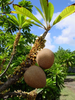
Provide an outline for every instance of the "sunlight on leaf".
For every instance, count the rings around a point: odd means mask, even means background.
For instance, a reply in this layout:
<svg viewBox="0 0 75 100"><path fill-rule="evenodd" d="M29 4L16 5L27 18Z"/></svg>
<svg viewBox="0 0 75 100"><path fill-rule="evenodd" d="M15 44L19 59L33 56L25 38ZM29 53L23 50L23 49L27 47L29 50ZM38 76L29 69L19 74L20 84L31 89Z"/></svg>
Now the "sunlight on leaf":
<svg viewBox="0 0 75 100"><path fill-rule="evenodd" d="M30 23L25 21L22 25L22 29L23 28L27 26L31 24Z"/></svg>
<svg viewBox="0 0 75 100"><path fill-rule="evenodd" d="M11 19L7 19L10 21L14 24L18 26L19 26L19 24L17 18L13 15L7 14L10 18Z"/></svg>
<svg viewBox="0 0 75 100"><path fill-rule="evenodd" d="M42 28L44 28L38 24L37 24L33 21L30 20L32 19L25 19L26 23L28 22L28 24L31 23L29 24L33 24Z"/></svg>
<svg viewBox="0 0 75 100"><path fill-rule="evenodd" d="M37 94L41 92L42 90L43 92L43 88L38 89L36 90L37 92Z"/></svg>
<svg viewBox="0 0 75 100"><path fill-rule="evenodd" d="M15 25L17 24L13 21L14 20L9 19L6 19L9 21ZM19 26L18 24L17 26Z"/></svg>
<svg viewBox="0 0 75 100"><path fill-rule="evenodd" d="M40 3L44 14L45 20L46 23L48 20L48 13L47 15L48 11L48 4L47 0L40 0Z"/></svg>
<svg viewBox="0 0 75 100"><path fill-rule="evenodd" d="M75 12L75 3L65 8L58 16L53 23L53 25L54 25L66 17L70 15Z"/></svg>
<svg viewBox="0 0 75 100"><path fill-rule="evenodd" d="M54 11L54 7L52 3L50 1L49 3L48 7L49 5L48 10L48 21L50 22L53 16Z"/></svg>
<svg viewBox="0 0 75 100"><path fill-rule="evenodd" d="M17 12L12 11L12 13L14 13L21 14L30 18L43 26L44 26L32 13L28 10L25 8L18 5L16 5L14 4L13 6L16 11Z"/></svg>
<svg viewBox="0 0 75 100"><path fill-rule="evenodd" d="M44 16L40 9L39 8L35 6L35 7L38 11L44 20L45 20Z"/></svg>
<svg viewBox="0 0 75 100"><path fill-rule="evenodd" d="M9 12L11 13L20 14L20 12L14 11Z"/></svg>
<svg viewBox="0 0 75 100"><path fill-rule="evenodd" d="M50 23L51 20L54 12L54 7L52 3L47 1L48 0L40 0L40 3L44 14L45 15L41 14L40 10L36 8L39 12L43 18L45 22L47 27L49 27Z"/></svg>
<svg viewBox="0 0 75 100"><path fill-rule="evenodd" d="M20 14L17 14L17 16L19 23L20 28L24 22L24 16Z"/></svg>

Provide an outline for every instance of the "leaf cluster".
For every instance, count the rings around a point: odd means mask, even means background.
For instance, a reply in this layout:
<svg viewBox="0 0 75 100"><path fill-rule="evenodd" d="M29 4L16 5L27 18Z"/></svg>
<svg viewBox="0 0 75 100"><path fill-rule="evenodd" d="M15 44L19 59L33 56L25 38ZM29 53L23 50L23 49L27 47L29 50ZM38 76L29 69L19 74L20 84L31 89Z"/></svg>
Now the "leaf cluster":
<svg viewBox="0 0 75 100"><path fill-rule="evenodd" d="M10 13L11 9L9 5L10 0L0 0L0 5L1 9L0 7L2 13L6 12L4 13Z"/></svg>
<svg viewBox="0 0 75 100"><path fill-rule="evenodd" d="M35 7L38 11L42 17L45 22L46 26L41 23L32 13L25 8L15 4L13 6L16 11L12 11L12 13L22 14L22 15L26 16L32 20L30 22L35 25L45 29L46 30L50 30L52 26L56 24L68 16L75 12L75 4L73 4L65 8L57 17L54 21L51 27L50 23L53 16L54 11L54 7L52 3L50 2L47 1L49 0L40 0L41 7L43 12L41 12L41 10L37 7L35 5Z"/></svg>
<svg viewBox="0 0 75 100"><path fill-rule="evenodd" d="M19 25L22 21L23 18L24 20L24 16L18 15L18 16L17 18L13 15L8 14L10 15L8 16L6 15L2 15L0 16L2 23L0 23L1 27L3 27L3 30L0 30L0 66L2 62L5 57L6 60L3 66L2 71L1 73L0 71L0 75L6 67L10 59L12 50L13 50L13 45L16 35L17 31L16 33L17 29L19 32ZM29 52L31 48L31 44L33 44L37 36L33 35L35 34L30 33L30 27L32 26L30 23L26 25L23 25L25 27L22 27L20 40L16 49L16 51L17 51L12 63L11 64L11 65L7 72L7 76L8 74L12 74L14 69L15 68L23 61L21 60L25 60L26 56ZM23 1L19 2L19 5L24 6L25 4L25 8L26 7L32 11L32 7L33 7L31 4L31 2L25 0L21 0ZM20 23L19 23L18 22L17 20L19 20ZM16 22L19 24L17 26ZM7 2L8 4L8 0L6 0ZM14 33L15 31L15 35ZM10 20L12 21L9 21Z"/></svg>
<svg viewBox="0 0 75 100"><path fill-rule="evenodd" d="M64 86L64 80L67 74L66 71L66 66L63 65L62 67L60 64L54 63L52 67L49 69L44 70L46 74L46 85L43 89L43 90L39 95L38 93L37 100L40 98L43 100L55 100L59 98L61 90Z"/></svg>
<svg viewBox="0 0 75 100"><path fill-rule="evenodd" d="M55 57L55 62L60 64L64 64L65 63L67 67L71 66L69 67L74 67L75 65L75 61L74 63L75 59L74 50L72 53L71 51L67 49L68 50L65 50L61 47L59 45L58 51L54 53Z"/></svg>

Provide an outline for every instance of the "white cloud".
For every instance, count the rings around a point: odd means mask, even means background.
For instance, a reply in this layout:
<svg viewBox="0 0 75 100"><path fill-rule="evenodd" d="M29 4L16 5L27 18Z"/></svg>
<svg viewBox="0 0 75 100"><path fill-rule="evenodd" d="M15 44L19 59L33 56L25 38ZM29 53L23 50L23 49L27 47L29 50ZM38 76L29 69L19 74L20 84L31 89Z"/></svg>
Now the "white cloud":
<svg viewBox="0 0 75 100"><path fill-rule="evenodd" d="M42 19L42 17L38 11L35 12L37 13L33 15L37 18L37 19L41 21Z"/></svg>
<svg viewBox="0 0 75 100"><path fill-rule="evenodd" d="M74 40L75 36L75 13L67 17L55 25L56 28L61 30L61 35L57 36L58 37L55 36L53 37L55 40L54 39L55 43L60 44L67 44L75 46L75 38Z"/></svg>
<svg viewBox="0 0 75 100"><path fill-rule="evenodd" d="M55 45L52 45L51 42L52 41L50 37L50 33L47 33L46 37L44 38L46 39L45 48L47 48L53 51L55 49Z"/></svg>
<svg viewBox="0 0 75 100"><path fill-rule="evenodd" d="M75 2L75 0L70 0L71 2Z"/></svg>

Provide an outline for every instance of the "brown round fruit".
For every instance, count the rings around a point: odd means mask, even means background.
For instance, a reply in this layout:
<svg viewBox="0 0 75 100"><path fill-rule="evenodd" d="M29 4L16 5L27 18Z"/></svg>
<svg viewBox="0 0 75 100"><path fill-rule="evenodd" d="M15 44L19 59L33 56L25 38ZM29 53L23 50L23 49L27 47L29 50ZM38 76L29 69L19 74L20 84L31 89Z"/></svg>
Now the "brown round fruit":
<svg viewBox="0 0 75 100"><path fill-rule="evenodd" d="M28 68L24 74L24 79L26 83L30 86L34 88L41 88L45 86L46 84L46 76L43 70L41 70L43 69L37 66L33 65L32 66Z"/></svg>
<svg viewBox="0 0 75 100"><path fill-rule="evenodd" d="M42 50L38 52L36 59L37 62L39 66L45 69L47 69L51 67L53 65L54 61L54 55L52 51L48 49L42 49Z"/></svg>

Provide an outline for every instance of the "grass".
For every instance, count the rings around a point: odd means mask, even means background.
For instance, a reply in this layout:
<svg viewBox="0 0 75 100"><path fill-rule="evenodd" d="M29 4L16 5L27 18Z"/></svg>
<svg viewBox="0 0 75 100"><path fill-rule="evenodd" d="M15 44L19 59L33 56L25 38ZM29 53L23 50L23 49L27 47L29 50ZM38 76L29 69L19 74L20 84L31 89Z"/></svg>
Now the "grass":
<svg viewBox="0 0 75 100"><path fill-rule="evenodd" d="M61 91L61 95L59 100L75 100L75 92L71 89L73 88L67 87L63 88ZM74 79L75 81L75 75L70 75L69 77L69 74L66 78L70 79Z"/></svg>
<svg viewBox="0 0 75 100"><path fill-rule="evenodd" d="M66 78L68 78L75 79L75 75L71 76L67 76Z"/></svg>
<svg viewBox="0 0 75 100"><path fill-rule="evenodd" d="M67 75L75 75L75 73L67 73Z"/></svg>
<svg viewBox="0 0 75 100"><path fill-rule="evenodd" d="M75 100L75 93L68 88L66 87L62 89L61 93L60 100Z"/></svg>

